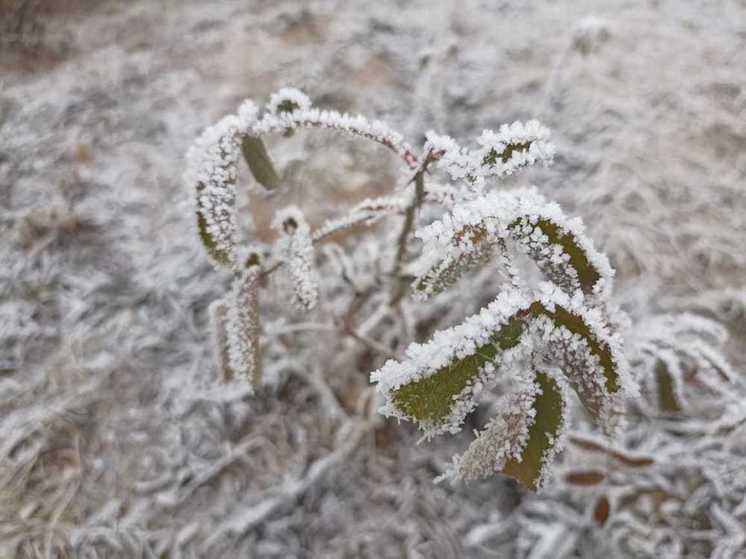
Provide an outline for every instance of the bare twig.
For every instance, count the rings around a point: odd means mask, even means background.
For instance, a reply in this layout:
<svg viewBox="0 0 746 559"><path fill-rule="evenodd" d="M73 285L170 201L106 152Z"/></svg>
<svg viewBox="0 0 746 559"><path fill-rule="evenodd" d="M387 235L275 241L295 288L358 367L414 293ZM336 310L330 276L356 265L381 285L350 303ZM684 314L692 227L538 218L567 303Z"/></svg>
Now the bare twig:
<svg viewBox="0 0 746 559"><path fill-rule="evenodd" d="M424 176L430 163L437 159L431 149L425 156L423 160L410 182L415 184L415 189L413 198L405 213L405 219L398 239L397 252L392 273L396 285L390 300L391 306L396 306L403 296L406 290L405 284L401 282L400 274L403 263L406 256L408 240L413 230L417 211L422 204L425 198L425 193Z"/></svg>

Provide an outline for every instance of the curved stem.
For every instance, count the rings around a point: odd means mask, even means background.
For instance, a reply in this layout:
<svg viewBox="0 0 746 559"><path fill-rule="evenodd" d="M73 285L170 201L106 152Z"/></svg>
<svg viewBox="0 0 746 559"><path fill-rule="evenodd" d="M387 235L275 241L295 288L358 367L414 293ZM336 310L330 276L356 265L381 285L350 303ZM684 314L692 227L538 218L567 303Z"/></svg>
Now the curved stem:
<svg viewBox="0 0 746 559"><path fill-rule="evenodd" d="M280 115L267 114L247 130L247 134L257 137L271 133L284 133L295 128L315 128L336 130L373 141L393 151L411 169L416 169L418 161L415 153L411 146L402 140L401 135L379 121L369 122L363 115L351 116L332 110L322 110L315 108L304 110L298 110L291 113L284 113Z"/></svg>

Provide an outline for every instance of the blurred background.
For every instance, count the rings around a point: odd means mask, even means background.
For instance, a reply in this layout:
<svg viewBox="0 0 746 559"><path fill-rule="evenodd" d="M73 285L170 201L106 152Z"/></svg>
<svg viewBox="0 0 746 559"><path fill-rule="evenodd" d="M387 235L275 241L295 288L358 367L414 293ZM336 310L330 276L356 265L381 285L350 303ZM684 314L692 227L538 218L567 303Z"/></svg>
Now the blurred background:
<svg viewBox="0 0 746 559"><path fill-rule="evenodd" d="M194 233L191 192L182 180L185 152L202 130L249 98L263 100L282 85L302 88L317 104L383 119L419 146L430 128L468 143L484 129L535 117L551 128L558 153L554 167L519 176L515 184L535 183L570 214L581 216L597 246L608 254L617 272L616 296L634 318L655 311L698 311L721 320L732 332L726 353L737 367L746 363L746 64L746 4L745 0L411 1L380 1L0 0L0 557L503 557L510 545L490 538L519 537L488 530L524 498L519 490L503 478L457 487L432 484L434 466L464 447L466 439L419 445L412 427L383 423L347 449L338 421L298 379L279 377L266 398L249 398L240 386L218 384L209 341L206 307L226 290L226 278L212 269ZM346 141L326 138L275 150L280 167L291 166L300 152L311 158L287 198L319 221L333 208L394 190L399 178L392 163ZM366 376L341 371L334 391L342 410L353 409ZM269 222L270 210L259 205L251 210L260 239Z"/></svg>

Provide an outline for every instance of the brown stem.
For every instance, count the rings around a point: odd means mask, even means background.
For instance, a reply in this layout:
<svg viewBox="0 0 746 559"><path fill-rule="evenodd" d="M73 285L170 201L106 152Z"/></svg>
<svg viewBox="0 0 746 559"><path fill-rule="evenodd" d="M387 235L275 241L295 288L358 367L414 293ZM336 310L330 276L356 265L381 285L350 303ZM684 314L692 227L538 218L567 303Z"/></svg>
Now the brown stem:
<svg viewBox="0 0 746 559"><path fill-rule="evenodd" d="M401 270L407 250L408 241L414 227L415 219L417 211L424 201L425 196L424 175L427 171L428 165L438 157L431 151L425 155L421 164L410 182L414 182L415 188L414 196L411 203L406 210L404 223L398 239L398 247L392 275L397 283L390 302L392 306L396 306L406 292L406 285L401 282L400 275Z"/></svg>

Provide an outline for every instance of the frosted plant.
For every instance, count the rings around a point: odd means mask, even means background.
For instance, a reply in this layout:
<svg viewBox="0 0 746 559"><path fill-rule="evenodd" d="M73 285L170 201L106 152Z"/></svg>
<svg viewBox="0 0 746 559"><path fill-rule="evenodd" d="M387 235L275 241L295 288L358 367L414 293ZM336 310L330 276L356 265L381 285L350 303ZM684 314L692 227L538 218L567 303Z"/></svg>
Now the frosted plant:
<svg viewBox="0 0 746 559"><path fill-rule="evenodd" d="M316 303L326 295L339 332L382 356L391 356L404 342L409 344L400 359L390 359L370 375L381 399L381 414L418 423L426 438L459 431L481 398L496 388L501 392L497 414L442 477L472 480L502 472L535 489L544 483L554 456L562 449L570 418L573 391L587 413L609 435L619 427L625 397L635 393L636 385L628 373L618 328L625 318L609 301L614 273L605 256L595 250L580 221L568 217L534 188L498 189L500 179L531 165L551 163L554 153L548 130L536 121L503 125L498 131L484 130L471 150L430 131L419 155L400 135L381 122L316 108L301 91L285 88L272 95L263 111L250 100L202 134L188 154L187 183L195 189L197 231L213 264L234 274L232 292L212 309L215 351L225 379L242 374L256 387L260 382L258 293L266 278L279 269L290 279L294 304L302 312L329 313ZM262 138L272 133L289 137L300 128L326 129L374 141L396 154L407 177L403 188L391 195L365 201L312 229L310 220L298 206L278 210L272 222L278 238L267 249L245 253L237 213L237 170L242 156L255 180L268 192L284 188ZM505 280L488 304L455 326L436 331L426 343L413 343L413 309L426 307L428 298L448 296L449 288L469 273L491 268ZM396 233L371 237L359 232L381 221L402 219ZM358 239L344 244L329 243L330 236L345 230ZM380 328L386 319L402 323L396 338ZM447 183L424 180L440 169ZM352 325L355 316L363 320L359 328Z"/></svg>
<svg viewBox="0 0 746 559"><path fill-rule="evenodd" d="M567 436L567 450L551 484L541 497L524 499L511 515L473 529L474 546L485 545L488 537L498 541L510 534L505 556L540 558L598 557L601 553L611 557L741 558L746 551L746 507L743 502L746 480L743 470L746 429L745 386L723 356L727 335L722 325L700 316L687 313L654 316L640 322L626 337L626 349L632 369L642 385L644 398L630 402L629 413L634 416L613 443L590 432L590 425L580 417Z"/></svg>
<svg viewBox="0 0 746 559"><path fill-rule="evenodd" d="M702 396L705 392L720 405L727 397L737 376L723 356L722 348L727 338L727 332L721 324L697 315L685 313L655 316L642 322L636 336L631 340L635 353L631 356L631 360L643 386L649 403L648 413L663 414L677 414L687 408L692 400L702 403ZM696 398L689 397L692 390L698 394Z"/></svg>

